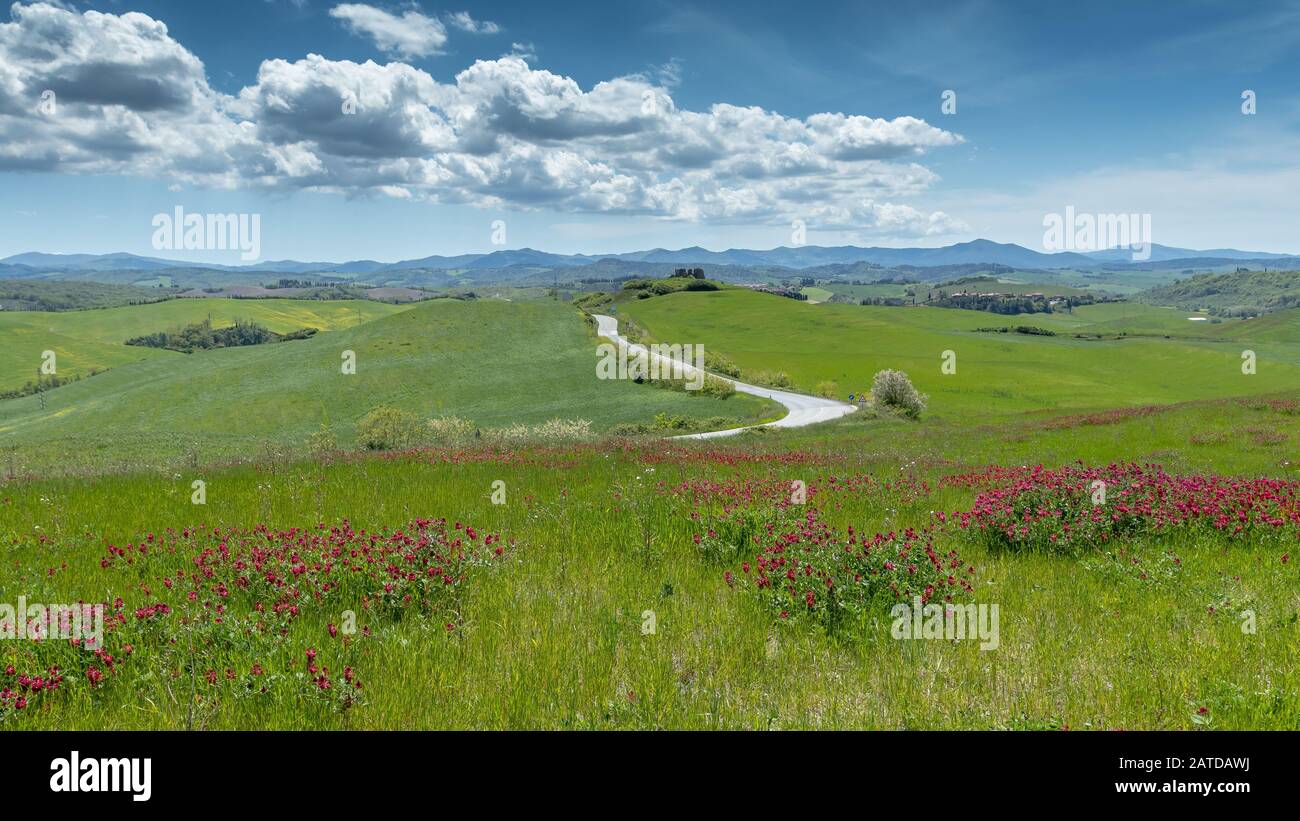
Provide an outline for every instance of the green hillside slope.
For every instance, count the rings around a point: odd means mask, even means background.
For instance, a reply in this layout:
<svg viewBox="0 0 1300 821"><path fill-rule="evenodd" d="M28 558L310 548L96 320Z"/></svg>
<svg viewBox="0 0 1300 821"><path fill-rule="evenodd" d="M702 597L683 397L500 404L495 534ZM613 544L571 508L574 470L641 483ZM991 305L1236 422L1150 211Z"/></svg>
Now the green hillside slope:
<svg viewBox="0 0 1300 821"><path fill-rule="evenodd" d="M376 406L388 404L428 417L456 414L487 428L565 418L588 418L599 431L621 422L648 422L659 412L702 419L720 416L751 419L781 414L767 403L742 395L721 399L596 378L596 339L586 319L569 306L545 302L530 303L435 301L343 331L322 333L308 340L160 356L129 364L48 392L44 411L33 396L0 402L0 448L19 448L23 454L74 454L80 459L139 454L151 459L194 450L202 454L255 455L264 442L297 444L328 419L342 445L351 445L356 421ZM343 351L356 353L356 374L341 373Z"/></svg>
<svg viewBox="0 0 1300 821"><path fill-rule="evenodd" d="M279 299L252 300L187 298L149 304L92 310L56 312L18 311L0 313L0 391L14 389L33 379L44 351L55 351L59 377L85 376L93 369L102 370L141 360L182 356L174 352L124 345L126 339L160 331L166 331L211 317L214 326L231 326L236 318L254 321L280 334L311 326L323 331L344 328L409 309L410 305L393 305L365 300L331 301Z"/></svg>
<svg viewBox="0 0 1300 821"><path fill-rule="evenodd" d="M1258 314L1267 311L1300 307L1300 271L1240 271L1235 273L1198 275L1182 281L1154 288L1139 294L1137 298L1153 304L1205 309L1213 313L1229 316Z"/></svg>
<svg viewBox="0 0 1300 821"><path fill-rule="evenodd" d="M702 343L748 370L785 371L801 389L811 389L824 380L836 381L843 395L869 389L874 372L886 368L904 369L930 398L931 413L945 415L1120 407L1282 391L1300 385L1300 323L1280 328L1275 322L1258 336L1221 339L1209 335L1242 330L1241 323L1192 323L1171 311L1147 306L1098 305L1077 310L1074 314L1000 316L974 311L918 307L897 308L805 303L742 290L674 295L627 303L621 310L661 341ZM1058 330L1058 337L979 333L976 328L1026 324ZM1081 340L1068 334L1087 332L1114 334L1124 330L1149 336ZM1258 359L1257 374L1243 375L1241 355L1249 347ZM949 349L957 354L957 373L941 374L941 355ZM1186 327L1204 338L1173 336L1173 329Z"/></svg>

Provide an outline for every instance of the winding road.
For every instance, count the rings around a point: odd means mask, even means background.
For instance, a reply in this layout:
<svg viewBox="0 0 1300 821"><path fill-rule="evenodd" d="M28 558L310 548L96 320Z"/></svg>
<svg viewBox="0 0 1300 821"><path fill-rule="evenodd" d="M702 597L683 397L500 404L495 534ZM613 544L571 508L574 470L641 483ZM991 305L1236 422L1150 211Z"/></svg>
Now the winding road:
<svg viewBox="0 0 1300 821"><path fill-rule="evenodd" d="M771 426L781 428L801 427L839 418L857 410L857 406L849 403L753 385L716 374L711 375L732 383L739 392L774 400L787 408L787 415L778 420L768 423L673 437L687 439L706 439L734 435L751 428ZM637 352L646 349L643 345L632 343L618 334L618 322L614 317L592 314L597 324L598 336L626 345L630 351ZM695 374L696 367L683 363L682 368L686 374ZM666 357L655 355L660 361L667 361Z"/></svg>

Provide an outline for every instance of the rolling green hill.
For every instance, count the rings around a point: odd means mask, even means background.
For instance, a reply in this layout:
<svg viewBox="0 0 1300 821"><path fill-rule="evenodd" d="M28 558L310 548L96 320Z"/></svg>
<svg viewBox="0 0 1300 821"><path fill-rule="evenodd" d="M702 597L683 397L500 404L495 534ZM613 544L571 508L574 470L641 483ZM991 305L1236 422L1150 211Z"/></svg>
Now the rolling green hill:
<svg viewBox="0 0 1300 821"><path fill-rule="evenodd" d="M207 455L255 456L265 442L296 445L328 419L341 445L351 446L356 422L371 409L387 404L425 416L456 415L486 428L580 416L600 431L620 422L650 422L657 413L700 419L719 417L755 419L781 415L766 402L742 395L721 399L596 378L595 336L586 319L572 308L555 302L433 301L343 330L323 333L302 341L181 354L165 352L47 392L45 411L32 396L0 402L0 448L19 447L26 453L68 453L83 459L109 460L129 454L162 461L166 455L194 451ZM356 375L341 374L343 351L356 352Z"/></svg>
<svg viewBox="0 0 1300 821"><path fill-rule="evenodd" d="M800 291L811 300L819 302L829 301L835 296L841 296L856 301L865 297L902 298L907 292L907 286L894 283L874 283L858 285L835 283L824 283L819 285L805 287ZM924 291L925 285L917 285Z"/></svg>
<svg viewBox="0 0 1300 821"><path fill-rule="evenodd" d="M1042 293L1048 296L1078 296L1089 293L1085 290L1060 283L1033 281L1014 281L992 276L975 276L956 279L920 289L922 295L928 291L941 291L948 293L964 290L974 292L991 292L1022 295L1033 293Z"/></svg>
<svg viewBox="0 0 1300 821"><path fill-rule="evenodd" d="M38 311L0 312L0 390L16 389L34 378L44 350L55 351L59 377L86 376L92 369L103 370L131 362L179 355L173 352L124 345L126 339L154 332L169 330L211 317L214 327L231 326L236 318L250 320L280 334L312 326L322 331L340 329L409 309L410 305L395 305L362 300L334 301L282 299L251 300L186 298L148 304L81 311L47 312Z"/></svg>
<svg viewBox="0 0 1300 821"><path fill-rule="evenodd" d="M1021 317L1030 323L1062 333L1150 336L1189 336L1214 338L1219 325L1212 323L1207 315L1198 312L1154 306L1137 302L1111 302L1080 306L1068 312L1064 311Z"/></svg>
<svg viewBox="0 0 1300 821"><path fill-rule="evenodd" d="M843 396L870 388L873 373L888 367L906 371L921 391L930 394L930 412L942 416L1134 406L1289 390L1300 383L1300 315L1251 335L1242 323L1191 323L1183 313L1142 305L1109 304L1079 308L1072 314L1036 314L1031 317L994 317L982 312L921 307L869 307L829 304L813 305L742 290L712 293L678 294L625 304L620 310L661 341L702 343L748 371L785 371L800 389L810 390L823 381L836 381ZM1032 324L1062 333L1053 337L979 333L976 329L1000 324ZM1242 350L1253 349L1259 359L1256 375L1241 373ZM940 372L941 354L948 349L957 353L957 373L948 376ZM1073 333L1124 333L1149 335L1094 339L1074 338ZM1174 328L1185 329L1186 336L1174 336Z"/></svg>
<svg viewBox="0 0 1300 821"><path fill-rule="evenodd" d="M44 311L61 311L116 307L165 300L173 297L176 291L157 288L147 290L132 286L89 282L10 279L0 281L0 310L9 311L39 310Z"/></svg>
<svg viewBox="0 0 1300 821"><path fill-rule="evenodd" d="M1228 316L1252 315L1274 310L1300 307L1300 271L1240 271L1226 274L1205 274L1145 291L1137 297L1148 303L1195 309L1203 309L1216 314Z"/></svg>

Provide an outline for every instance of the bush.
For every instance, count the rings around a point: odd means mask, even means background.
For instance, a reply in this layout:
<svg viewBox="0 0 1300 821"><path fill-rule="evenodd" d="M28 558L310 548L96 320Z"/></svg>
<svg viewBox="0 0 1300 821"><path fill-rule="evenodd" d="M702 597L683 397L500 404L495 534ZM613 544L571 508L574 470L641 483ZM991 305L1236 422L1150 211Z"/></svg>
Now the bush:
<svg viewBox="0 0 1300 821"><path fill-rule="evenodd" d="M590 440L593 436L590 421L581 419L552 419L533 429L534 438L548 442L566 442Z"/></svg>
<svg viewBox="0 0 1300 821"><path fill-rule="evenodd" d="M715 291L719 290L718 284L707 280L696 279L687 283L684 290L689 291Z"/></svg>
<svg viewBox="0 0 1300 821"><path fill-rule="evenodd" d="M452 443L465 441L472 438L477 430L473 422L456 417L442 417L429 420L426 425L429 437L435 441Z"/></svg>
<svg viewBox="0 0 1300 821"><path fill-rule="evenodd" d="M793 382L789 376L783 372L764 371L760 371L752 372L745 381L759 385L781 389L790 389L794 387Z"/></svg>
<svg viewBox="0 0 1300 821"><path fill-rule="evenodd" d="M594 438L590 421L581 419L552 419L540 425L531 427L524 424L517 424L504 428L485 431L483 435L491 441L509 445L518 445L533 442L553 443L586 441Z"/></svg>
<svg viewBox="0 0 1300 821"><path fill-rule="evenodd" d="M664 412L660 412L656 414L653 425L653 429L657 430L684 431L691 429L691 423L689 419L679 416L670 416Z"/></svg>
<svg viewBox="0 0 1300 821"><path fill-rule="evenodd" d="M484 432L484 437L493 442L508 445L524 444L531 439L531 433L529 427L524 424L515 424L505 428L492 429Z"/></svg>
<svg viewBox="0 0 1300 821"><path fill-rule="evenodd" d="M705 369L717 373L734 378L741 378L741 369L727 358L710 350L706 350L704 356Z"/></svg>
<svg viewBox="0 0 1300 821"><path fill-rule="evenodd" d="M687 432L723 430L740 426L741 422L733 418L718 416L701 419L692 419L659 413L652 424L640 423L620 423L612 427L609 432L610 436L621 437L660 435L666 431L672 436Z"/></svg>
<svg viewBox="0 0 1300 821"><path fill-rule="evenodd" d="M699 394L723 399L730 397L736 393L735 385L731 381L706 374L702 386L698 392Z"/></svg>
<svg viewBox="0 0 1300 821"><path fill-rule="evenodd" d="M940 554L933 530L878 533L873 537L841 532L821 520L815 508L799 512L788 507L776 509L768 520L753 520L743 511L707 521L706 533L695 537L705 557L721 559L746 558L737 571L724 574L727 584L757 595L775 620L808 620L822 624L829 632L874 618L898 603L911 602L915 596L928 603L954 603L972 598L974 567L960 561L955 550Z"/></svg>
<svg viewBox="0 0 1300 821"><path fill-rule="evenodd" d="M875 404L896 410L911 418L916 418L926 409L926 397L918 392L904 372L887 369L879 372L874 377L871 392Z"/></svg>
<svg viewBox="0 0 1300 821"><path fill-rule="evenodd" d="M839 387L837 382L829 380L816 384L815 392L818 396L831 399L836 398L839 394Z"/></svg>
<svg viewBox="0 0 1300 821"><path fill-rule="evenodd" d="M308 338L318 332L313 328L302 329L286 336L281 336L253 322L237 319L232 327L213 328L209 318L170 332L158 332L125 340L127 345L170 349L188 353L205 349L254 345L285 340L294 340Z"/></svg>
<svg viewBox="0 0 1300 821"><path fill-rule="evenodd" d="M327 421L323 421L319 429L308 436L306 444L308 451L316 456L336 450L338 446L337 440L333 431Z"/></svg>
<svg viewBox="0 0 1300 821"><path fill-rule="evenodd" d="M372 450L397 450L416 447L424 440L426 428L419 417L415 414L389 406L381 406L370 411L357 424L357 441Z"/></svg>

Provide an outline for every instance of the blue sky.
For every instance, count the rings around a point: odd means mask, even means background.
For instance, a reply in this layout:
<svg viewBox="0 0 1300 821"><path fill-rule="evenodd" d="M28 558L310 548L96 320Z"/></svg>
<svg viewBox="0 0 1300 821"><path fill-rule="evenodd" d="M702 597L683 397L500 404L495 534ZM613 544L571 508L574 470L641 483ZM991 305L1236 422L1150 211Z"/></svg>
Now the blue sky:
<svg viewBox="0 0 1300 821"><path fill-rule="evenodd" d="M220 251L157 251L151 246L153 214L170 211L259 213L263 259L386 260L492 250L492 223L504 220L508 246L593 254L659 246L768 247L790 244L797 219L813 244L938 245L981 237L1041 248L1045 213L1151 213L1155 243L1300 253L1294 197L1300 173L1300 4L1174 1L1170 3L578 2L333 3L256 0L211 3L122 1L16 6L0 14L0 251L126 252L230 263ZM46 87L56 92L54 114L36 109ZM1257 94L1257 114L1242 114L1245 89ZM956 114L941 112L941 94L956 92ZM348 116L335 105L350 94L359 108Z"/></svg>

